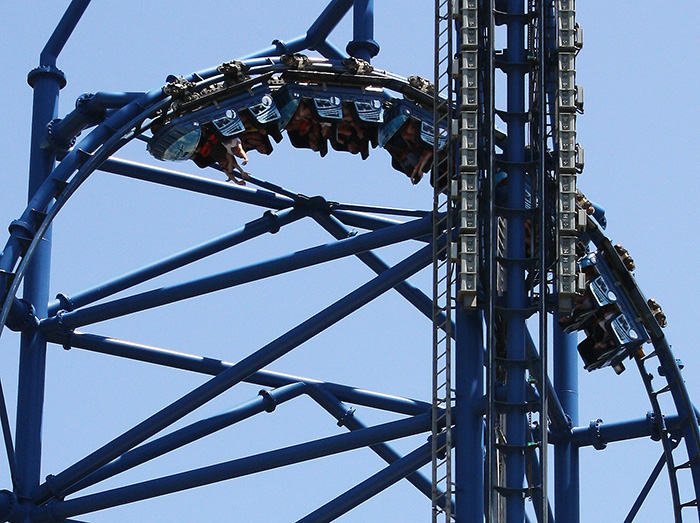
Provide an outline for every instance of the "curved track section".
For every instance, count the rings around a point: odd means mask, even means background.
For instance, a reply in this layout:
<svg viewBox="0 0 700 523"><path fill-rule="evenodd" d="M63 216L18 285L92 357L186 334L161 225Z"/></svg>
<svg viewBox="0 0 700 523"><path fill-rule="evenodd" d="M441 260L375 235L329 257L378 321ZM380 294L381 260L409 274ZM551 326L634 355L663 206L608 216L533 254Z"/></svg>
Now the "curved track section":
<svg viewBox="0 0 700 523"><path fill-rule="evenodd" d="M417 470L431 460L430 443L402 457L385 442L431 430L429 403L363 391L351 387L265 371L263 367L392 287L429 318L433 315L432 300L405 280L432 261L430 212L349 205L308 198L248 175L240 164L252 149L268 155L284 130L295 147L308 148L325 155L329 148L367 156L378 145L390 152L393 167L418 184L448 130L432 124L433 93L430 84L419 79L406 80L358 60L339 61L310 59L303 54L230 62L185 78L174 78L164 87L130 98L129 102L104 112L102 121L65 155L19 218L11 224L9 239L0 258L2 308L0 326L22 331L40 330L51 342L194 371L215 377L39 486L30 502L31 510L19 508L15 494L4 491L0 506L7 521L53 521L369 445L390 466L301 521L330 521L400 479L407 478L421 493L452 507ZM45 318L36 318L31 305L15 298L36 249L55 216L96 168L269 208L264 216L225 236L73 296L60 295ZM235 365L226 364L77 331L79 327L351 255L357 256L377 273L377 277ZM636 344L586 361L590 370L605 366L618 367L626 356L636 359L653 410L644 429L610 437L604 426L552 435L552 439L571 437L580 445L604 446L607 441L649 435L661 441L664 454L626 520L632 521L664 464L668 470L676 521L682 521L685 508L696 507L700 491L700 434L696 410L691 402L675 358L655 316L619 253L592 219L586 233L613 279L618 299L649 336L655 351L645 355ZM68 496L149 460L305 393L351 431L339 436L67 500ZM101 300L207 256L310 216L339 241L223 273L96 304ZM247 181L265 190L225 186L182 174L109 158L124 145L137 138L148 142L149 151L160 160L194 160L200 167L214 166L236 182ZM238 410L199 422L144 444L148 439L224 391L243 381L272 388ZM379 408L406 416L397 421L367 428L342 401ZM416 239L422 247L391 268L371 251L376 248ZM69 143L83 128L68 117L52 129L57 142ZM11 428L3 402L0 415L10 467L14 468ZM664 413L660 397L670 394L676 413ZM682 500L683 484L692 485L695 498ZM553 393L550 420L561 410ZM348 228L356 225L370 232L354 236ZM497 145L503 151L505 135L496 134ZM582 330L586 320L579 318L573 330ZM656 376L646 368L653 362L659 367ZM686 458L676 458L683 447Z"/></svg>
<svg viewBox="0 0 700 523"><path fill-rule="evenodd" d="M697 509L700 496L700 433L696 409L691 401L680 371L679 362L674 356L667 340L661 329L665 322L665 317L658 310L652 311L649 303L631 275L619 252L603 234L597 224L593 220L590 225L591 237L594 244L619 276L623 291L632 303L635 310L647 331L654 350L648 354L637 352L634 356L652 406L653 421L664 449L662 460L666 462L674 506L674 516L676 521L682 521L683 509ZM663 413L659 397L665 394L671 394L677 413L669 415ZM688 454L679 464L674 457L673 452L682 441ZM692 499L681 499L679 481L692 486L683 491L695 493ZM656 375L646 367L651 364L656 365ZM628 517L631 522L637 508L636 504ZM668 420L673 415L673 424ZM639 501L644 500L641 495Z"/></svg>

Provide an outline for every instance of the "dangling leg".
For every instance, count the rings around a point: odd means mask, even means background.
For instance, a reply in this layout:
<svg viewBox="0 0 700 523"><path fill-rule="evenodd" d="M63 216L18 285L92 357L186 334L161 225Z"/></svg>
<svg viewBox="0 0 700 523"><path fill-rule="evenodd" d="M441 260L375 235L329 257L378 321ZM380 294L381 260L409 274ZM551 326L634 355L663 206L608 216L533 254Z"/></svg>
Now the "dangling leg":
<svg viewBox="0 0 700 523"><path fill-rule="evenodd" d="M235 157L231 154L227 152L224 158L221 159L219 163L222 168L227 175L228 179L239 185L245 185L245 180L249 179L250 175L246 172L239 166L237 161ZM239 172L241 176L241 179L238 179L234 174L235 170Z"/></svg>
<svg viewBox="0 0 700 523"><path fill-rule="evenodd" d="M243 159L242 165L246 165L248 162L248 158L246 152L243 147L242 143L239 137L235 137L229 141L223 143L228 152L237 157Z"/></svg>

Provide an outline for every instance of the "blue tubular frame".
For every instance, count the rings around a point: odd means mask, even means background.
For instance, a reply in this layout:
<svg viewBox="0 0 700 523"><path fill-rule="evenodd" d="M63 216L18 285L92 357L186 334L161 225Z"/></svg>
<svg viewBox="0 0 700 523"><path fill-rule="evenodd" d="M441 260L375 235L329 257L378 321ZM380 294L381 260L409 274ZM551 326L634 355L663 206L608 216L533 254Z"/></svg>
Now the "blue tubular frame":
<svg viewBox="0 0 700 523"><path fill-rule="evenodd" d="M666 458L664 453L662 455L654 468L648 479L634 503L623 523L631 523L634 519L639 511L656 480L666 465Z"/></svg>
<svg viewBox="0 0 700 523"><path fill-rule="evenodd" d="M256 398L228 412L199 421L135 448L123 454L119 457L75 484L66 490L64 494L69 495L163 455L176 449L203 438L262 412L273 412L277 405L293 399L306 392L306 384L298 381L271 391L262 390Z"/></svg>
<svg viewBox="0 0 700 523"><path fill-rule="evenodd" d="M394 288L398 292L428 318L431 318L432 308L432 300L421 291L407 282L401 282ZM318 212L313 212L314 219L338 240L351 237L350 231L345 228L341 223L332 216ZM388 269L388 265L372 252L369 251L365 252L359 252L356 256L375 272L379 274Z"/></svg>
<svg viewBox="0 0 700 523"><path fill-rule="evenodd" d="M150 166L112 157L99 166L99 170L140 180L226 199L276 210L287 209L296 205L308 202L310 198L295 194L294 198L271 191L238 186L172 170ZM328 202L332 214L347 225L373 230L398 224L403 222L370 215L366 213L393 215L408 217L426 217L430 212L420 210L398 209Z"/></svg>
<svg viewBox="0 0 700 523"><path fill-rule="evenodd" d="M564 333L555 320L553 345L554 353L554 384L556 395L560 402L569 422L566 432L567 437L554 445L554 466L558 480L554 486L556 521L564 523L578 523L580 511L579 502L579 459L578 448L569 437L571 427L577 426L579 422L578 409L578 368L577 335Z"/></svg>
<svg viewBox="0 0 700 523"><path fill-rule="evenodd" d="M13 483L19 497L27 497L40 482L42 442L41 431L43 415L46 357L46 341L40 332L22 334L21 338L16 423L16 455L11 455L11 442L6 441ZM41 53L39 67L30 72L27 80L34 90L29 183L29 201L33 199L50 176L55 162L55 152L42 147L48 123L57 116L59 91L66 83L65 76L56 66L57 58L87 7L89 0L73 0ZM35 307L38 314L45 315L49 292L49 279L51 256L51 232L49 228L43 235L44 239L26 273L24 284L24 298ZM6 439L10 429L4 425L7 415L3 397L2 412L3 430ZM35 207L38 214L48 207L48 200L45 205Z"/></svg>
<svg viewBox="0 0 700 523"><path fill-rule="evenodd" d="M112 151L122 145L122 136L130 132L146 118L167 105L169 99L163 94L162 89L155 89L115 113L80 142L80 146L72 150L51 173L35 192L29 204L19 219L14 221L10 228L10 236L0 258L0 275L5 283L0 289L0 297L3 304L0 314L0 335L5 326L14 297L35 254L40 251L41 245L53 219L70 197L85 180ZM46 209L45 213L38 213L36 209ZM21 261L15 271L15 267L21 256ZM27 240L31 240L30 245L26 246Z"/></svg>
<svg viewBox="0 0 700 523"><path fill-rule="evenodd" d="M234 364L210 358L206 358L139 344L131 343L93 334L74 332L67 335L48 340L62 345L66 348L77 348L120 357L208 375L215 376L231 368ZM274 388L302 382L309 386L321 386L340 400L364 406L401 414L416 415L427 412L430 408L430 403L378 393L349 386L264 370L260 370L245 378L244 382L261 386Z"/></svg>
<svg viewBox="0 0 700 523"><path fill-rule="evenodd" d="M507 37L507 48L503 55L508 67L506 71L507 81L507 127L508 135L505 156L508 163L507 207L513 211L508 218L507 257L513 260L525 259L525 218L519 211L525 208L526 195L525 184L526 174L522 166L525 159L525 88L526 60L524 3L520 0L508 0ZM514 492L506 497L506 519L509 523L522 522L524 518L524 498L520 493L525 475L525 456L517 449L526 446L526 413L517 407L507 411L505 436L509 446L514 446L506 455L506 487ZM526 360L525 339L525 316L520 312L526 307L525 268L522 262L515 261L508 265L506 304L510 311L505 319L507 326L507 358L516 362ZM525 367L515 363L507 367L507 402L512 405L522 405L527 401Z"/></svg>
<svg viewBox="0 0 700 523"><path fill-rule="evenodd" d="M48 310L48 316L54 316L60 310L71 311L112 295L129 288L244 242L267 233L276 233L283 226L302 218L307 215L304 209L294 209L276 214L268 211L260 218L251 222L232 232L187 250L103 284L70 297L59 295L59 301L51 304Z"/></svg>
<svg viewBox="0 0 700 523"><path fill-rule="evenodd" d="M352 431L368 428L353 416L353 410L346 407L322 384L310 386L303 382L295 382L270 391L261 390L259 397L226 413L197 422L138 447L124 454L66 490L64 494L69 495L162 455L264 411L273 412L277 405L297 397L302 394L307 394L336 418L340 424ZM382 441L369 447L391 465L402 457ZM430 481L419 473L409 474L406 478L428 497L430 496Z"/></svg>
<svg viewBox="0 0 700 523"><path fill-rule="evenodd" d="M344 426L352 431L361 430L367 427L354 416L354 409L349 409L324 386L320 385L309 388L308 393L315 401L337 419L339 426ZM429 499L431 496L431 481L418 472L413 472L404 477ZM379 443L370 447L375 453L388 463L392 464L403 458L386 443Z"/></svg>
<svg viewBox="0 0 700 523"><path fill-rule="evenodd" d="M339 241L334 244L315 247L297 252L283 257L186 283L147 292L71 312L67 312L41 322L40 326L42 330L49 331L59 328L69 329L118 317L131 313L141 311L234 286L340 258L375 248L389 245L424 235L430 228L429 216L403 224Z"/></svg>
<svg viewBox="0 0 700 523"><path fill-rule="evenodd" d="M54 123L49 137L46 124L55 119L59 92L66 78L56 66L58 56L90 1L73 0L42 52L39 67L28 74L34 91L28 207L10 226L10 238L0 257L0 334L12 312L11 327L21 331L15 450L1 384L0 417L14 490L0 492L0 515L11 521L52 521L111 507L367 446L390 465L299 521L331 521L404 477L429 498L431 482L416 470L430 461L430 442L402 457L386 441L430 431L430 403L262 369L393 287L425 316L432 316L432 300L406 280L431 262L432 246L427 244L391 268L371 250L409 240L430 244L431 216L428 211L345 204L299 195L264 180L251 179L252 189L111 157L142 124L173 101L160 88L144 93L100 93L79 98L76 110ZM508 325L508 381L504 391L484 391L484 309L494 310L495 301L474 312L456 311L453 330L456 342L453 446L457 448L454 500L442 499L441 504L453 503L457 521L482 521L484 513L484 415L486 402L505 400L506 433L507 521L529 521L521 495L527 458L520 450L534 436L520 407L533 391L525 378L525 361L539 358L525 321L525 238L526 161L525 136L526 19L522 0L504 0L508 43L503 63L507 78L506 138L489 131L491 141L503 150L507 170L508 284L503 315ZM85 291L47 305L51 250L51 220L81 184L95 169L267 209L264 215L229 233ZM352 255L379 275L239 362L231 363L74 331L78 327ZM68 468L40 484L42 415L47 342L208 375L211 379ZM554 321L554 385L535 367L529 371L548 392L549 441L555 446L555 512L557 522L579 521L578 448L658 435L662 432L674 446L685 440L696 490L700 487L700 426L667 341L657 327L649 331L679 414L657 420L653 417L578 427L577 339L560 331ZM138 465L304 394L308 396L351 432L64 501L58 500ZM95 305L98 301L308 216L339 240L249 266ZM283 70L275 56L314 49L335 63L322 62L337 73L346 54L327 39L330 33L353 7L353 39L346 48L351 56L369 61L380 51L374 39L373 0L332 0L304 35L286 42L279 41L244 60L258 73ZM205 419L145 443L150 438L240 382L273 388L224 414ZM367 428L343 402L406 415L406 419ZM667 452L656 465L625 521L632 521L665 464L675 474ZM200 87L222 80L216 67L188 77ZM649 315L639 289L627 288L641 316ZM377 84L401 93L406 81L387 77ZM78 132L96 126L72 151L65 152ZM596 226L588 231L597 245L608 241ZM538 521L553 518L540 512L545 505L534 504ZM24 281L24 302L15 298L16 288ZM354 237L346 227L357 227L370 231ZM555 94L549 85L550 105Z"/></svg>
<svg viewBox="0 0 700 523"><path fill-rule="evenodd" d="M430 427L430 415L427 413L403 420L395 421L339 435L329 437L215 465L118 488L65 501L58 501L34 509L30 515L30 522L43 523L95 511L218 482L351 450L427 432Z"/></svg>
<svg viewBox="0 0 700 523"><path fill-rule="evenodd" d="M327 58L343 58L347 57L327 40L328 36L347 13L353 5L353 0L332 0L310 27L306 33L287 42L279 40L274 40L273 45L247 56L243 60L255 58L274 56L297 53L309 49L315 49Z"/></svg>
<svg viewBox="0 0 700 523"><path fill-rule="evenodd" d="M354 39L347 45L347 51L350 55L368 62L379 53L379 47L374 38L374 0L354 0L353 23L353 33Z"/></svg>
<svg viewBox="0 0 700 523"><path fill-rule="evenodd" d="M482 311L467 313L460 308L456 312L456 345L455 364L456 368L454 417L458 431L453 431L453 439L456 449L456 458L455 513L458 521L481 521L485 510L484 499L484 414L482 410L477 408L484 394L484 381L483 372L484 366L483 315Z"/></svg>
<svg viewBox="0 0 700 523"><path fill-rule="evenodd" d="M286 209L294 206L295 200L272 192L231 185L230 183L216 181L206 178L178 172L173 170L149 166L125 160L111 158L101 164L99 170L125 176L131 178L199 193L272 209L279 210Z"/></svg>
<svg viewBox="0 0 700 523"><path fill-rule="evenodd" d="M430 262L431 246L428 245L335 303L249 356L139 424L130 430L52 478L50 482L43 483L36 491L34 501L40 504L52 498L56 492L61 492L81 479L194 410L298 346L388 290L401 281L423 268Z"/></svg>
<svg viewBox="0 0 700 523"><path fill-rule="evenodd" d="M296 523L314 523L329 522L339 517L410 474L429 462L431 458L431 452L430 443L427 443L400 459L395 461L389 466L346 492L312 513L301 519Z"/></svg>

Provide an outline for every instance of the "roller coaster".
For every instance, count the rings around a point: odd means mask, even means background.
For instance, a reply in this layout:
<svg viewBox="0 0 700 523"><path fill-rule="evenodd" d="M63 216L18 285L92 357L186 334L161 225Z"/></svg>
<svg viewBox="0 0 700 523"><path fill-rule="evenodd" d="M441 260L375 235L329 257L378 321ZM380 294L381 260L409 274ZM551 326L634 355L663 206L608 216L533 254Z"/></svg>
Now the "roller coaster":
<svg viewBox="0 0 700 523"><path fill-rule="evenodd" d="M15 424L0 387L0 417L10 484L0 494L0 513L6 522L74 521L104 517L152 519L148 503L168 495L169 519L177 519L178 495L200 500L199 520L217 520L201 501L205 486L226 500L246 477L347 455L341 479L290 478L312 492L338 480L339 488L312 508L307 502L286 511L289 520L316 522L354 517L364 504L374 508L360 520L392 520L393 511L377 512L389 486L408 485L399 495L416 497L426 508L414 521L580 521L580 451L644 438L656 442L658 458L636 496L618 501L628 505L625 521L643 520L646 498L665 472L669 521L697 521L700 478L698 415L664 331L666 316L657 302L645 296L634 277L635 263L628 251L605 236L606 212L578 189L585 156L577 138L578 117L583 111L583 91L576 81L576 62L584 43L573 0L521 1L435 0L434 77L402 76L374 66L373 0L332 0L303 36L186 76L173 75L148 92L99 92L79 97L73 110L59 118L56 102L67 81L56 60L90 2L73 0L27 79L34 92L29 204L12 223L0 260L0 334L20 333ZM139 268L126 256L126 272L80 291L49 296L52 226L101 172L134 183L176 189L178 194L250 219L203 243L199 230L195 244ZM126 375L151 376L133 368L156 367L172 384L151 399L150 383L118 382L121 399L144 404L144 418L112 435L103 435L96 419L71 430L95 434L96 450L62 449L69 460L46 461L42 429L51 358L55 347L66 349L61 358L76 358L74 381L98 358L105 373L89 394L99 396L114 366L129 364ZM305 154L312 152L329 164L351 154L357 167L378 156L400 185L431 188L432 204L418 209L334 201L332 195L309 195L261 177L267 156ZM648 409L625 421L580 423L578 412L578 369L583 366L589 373L638 374L637 389L648 398ZM365 383L347 381L331 361L342 348L359 368L352 376L381 386L385 372L405 376L407 390L368 390ZM295 374L271 370L300 350L316 351L318 372L333 368L338 381L307 376L308 362ZM236 505L227 516L236 521L277 521L265 513L276 491L270 485L246 506ZM353 10L353 39L343 52L329 42L329 34ZM424 321L427 335L403 349L390 340L414 321ZM329 415L306 424L283 416L305 400ZM280 437L277 449L258 448L257 429L241 429L258 422ZM420 352L431 375L402 367L402 349ZM305 308L280 292L280 279L297 277ZM178 347L158 347L164 331L177 330L182 323L189 334ZM147 151L151 159L140 163L116 156L129 145ZM139 322L150 310L174 309L174 319ZM376 462L353 469L357 449L378 455ZM210 441L214 451L195 464L191 449ZM389 320L368 334L377 303ZM210 332L193 326L199 314L215 317ZM373 274L369 279L354 275L353 256ZM359 314L365 316L340 335L335 328ZM123 516L124 504L142 509L141 516ZM334 240L316 240L319 228ZM232 344L213 329L235 335ZM237 294L243 285L260 290ZM368 370L373 357L384 362Z"/></svg>

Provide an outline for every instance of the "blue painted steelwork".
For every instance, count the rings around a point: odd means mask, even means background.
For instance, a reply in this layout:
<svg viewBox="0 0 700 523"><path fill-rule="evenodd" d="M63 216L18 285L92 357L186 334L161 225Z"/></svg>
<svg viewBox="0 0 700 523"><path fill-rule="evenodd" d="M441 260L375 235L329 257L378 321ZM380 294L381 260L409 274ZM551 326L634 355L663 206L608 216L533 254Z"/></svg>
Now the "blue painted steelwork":
<svg viewBox="0 0 700 523"><path fill-rule="evenodd" d="M421 291L407 282L400 282L395 288L399 293L427 317L430 318L432 311L432 300ZM350 231L345 228L341 223L332 216L326 215L315 211L314 216L321 226L327 230L338 239L351 237ZM380 274L388 269L388 265L376 255L370 251L357 253L357 257L378 274Z"/></svg>
<svg viewBox="0 0 700 523"><path fill-rule="evenodd" d="M513 260L523 260L526 256L525 217L517 211L526 208L526 174L523 167L526 157L525 126L526 122L525 83L527 53L525 45L525 29L526 25L524 3L520 0L508 0L507 5L507 47L504 53L507 81L507 115L506 119L508 138L505 156L508 163L507 207L515 211L507 219L507 257ZM526 359L525 342L525 317L521 311L526 308L525 267L522 262L515 261L507 267L507 284L506 307L511 310L505 312L507 359L514 361L506 367L507 402L512 405L522 405L527 401L525 368L516 362ZM512 446L505 456L506 478L506 488L513 489L506 496L506 521L514 523L524 521L524 498L520 493L526 473L524 453L518 449L526 446L526 412L517 406L505 411L505 437L508 446Z"/></svg>
<svg viewBox="0 0 700 523"><path fill-rule="evenodd" d="M112 281L104 283L95 288L84 291L71 297L59 295L59 301L50 304L48 311L48 317L54 316L60 310L69 312L154 278L161 275L219 252L266 233L276 233L281 227L304 217L307 213L302 209L295 209L277 214L268 211L260 218L230 233L125 275Z"/></svg>
<svg viewBox="0 0 700 523"><path fill-rule="evenodd" d="M295 38L287 42L279 40L274 40L271 46L247 56L243 59L273 56L278 56L282 54L291 54L301 52L308 49L316 49L324 56L328 58L340 58L346 56L328 41L329 35L350 9L353 4L353 0L331 0L328 5L310 27L306 34Z"/></svg>
<svg viewBox="0 0 700 523"><path fill-rule="evenodd" d="M18 495L27 499L40 480L42 443L41 432L43 413L46 354L46 342L41 332L23 333L21 339L19 377L17 399L16 444L16 464L12 478ZM39 67L29 72L28 81L34 90L29 185L29 201L33 198L50 175L55 163L55 156L53 152L42 147L46 134L47 124L57 116L59 90L66 84L65 75L55 66L58 56L88 5L89 1L74 0L70 5L41 53ZM47 230L43 235L44 240L38 248L32 264L28 267L24 284L24 299L34 305L37 314L45 316L49 292L49 279L51 255L51 231ZM35 207L33 211L38 214L47 209L46 205ZM3 420L8 417L3 412ZM6 409L3 401L2 410Z"/></svg>
<svg viewBox="0 0 700 523"><path fill-rule="evenodd" d="M50 122L46 139L52 148L59 151L66 151L74 144L76 136L84 130L101 122L107 118L109 110L119 109L141 97L144 93L97 93L82 95L76 102L76 109L63 118L54 120Z"/></svg>
<svg viewBox="0 0 700 523"><path fill-rule="evenodd" d="M333 244L315 247L301 251L273 260L230 271L190 282L150 291L71 312L66 312L45 320L40 325L40 329L48 331L58 328L70 329L144 310L246 283L351 255L367 250L390 245L426 234L429 229L430 222L426 217L389 228L384 229L345 239Z"/></svg>
<svg viewBox="0 0 700 523"><path fill-rule="evenodd" d="M347 51L350 55L364 60L370 62L372 58L378 54L380 50L379 46L374 39L374 0L354 0L353 15L353 34L354 38L347 46Z"/></svg>
<svg viewBox="0 0 700 523"><path fill-rule="evenodd" d="M375 444L426 432L430 426L429 413L414 417L301 444L178 474L114 489L69 500L55 502L47 506L35 508L30 515L32 522L41 523L116 506L247 475Z"/></svg>
<svg viewBox="0 0 700 523"><path fill-rule="evenodd" d="M267 365L370 301L419 270L429 263L431 247L427 246L416 253L352 292L342 299L228 369L114 440L52 478L50 483L43 483L36 491L34 499L40 503L44 502L118 456L137 445L218 395L244 380L249 375Z"/></svg>
<svg viewBox="0 0 700 523"><path fill-rule="evenodd" d="M238 186L158 167L149 166L112 158L102 163L100 169L104 171L125 176L131 178L150 182L203 194L214 196L239 202L277 210L287 209L293 206L295 201L291 198L268 191Z"/></svg>
<svg viewBox="0 0 700 523"><path fill-rule="evenodd" d="M366 427L354 414L354 409L349 409L331 393L327 387L323 385L318 385L310 387L308 393L314 400L338 420L338 425L343 426L352 431L365 429ZM431 494L431 482L423 475L418 472L414 472L405 476L408 481L427 497L430 498ZM403 459L400 455L385 443L379 443L370 447L378 455L389 464L395 463Z"/></svg>
<svg viewBox="0 0 700 523"><path fill-rule="evenodd" d="M386 444L388 440L429 431L429 403L261 369L393 287L425 316L432 314L430 298L405 280L430 262L432 246L427 245L391 268L371 250L409 240L429 243L430 212L343 204L297 194L265 181L251 179L260 189L242 188L177 172L110 158L131 136L143 133L157 114L167 113L178 92L160 88L144 93L100 93L80 98L75 111L56 121L56 103L65 79L55 60L89 2L74 0L40 56L40 67L28 75L35 94L30 167L30 201L26 211L10 227L10 237L0 259L0 295L3 305L0 323L21 331L16 457L1 387L0 416L14 490L0 492L0 516L9 521L51 521L362 447L368 446L391 465L301 520L329 522L404 477L429 497L431 484L415 471L430 460L430 442L402 457ZM508 126L507 136L496 132L490 114L482 115L489 127L488 195L491 262L481 276L491 295L473 312L459 311L445 330L456 331L456 385L454 445L457 449L455 498L441 503L453 502L457 521L481 521L490 509L484 499L484 413L500 412L506 428L504 493L507 521L529 521L522 496L526 478L534 490L542 481L537 455L527 456L524 447L548 438L542 427L528 425L524 406L545 396L549 438L555 449L555 511L557 521L578 521L578 448L643 437L661 438L665 450L627 518L631 521L665 464L669 471L678 521L682 507L675 470L690 467L697 496L700 485L700 428L676 361L646 301L594 221L604 218L595 204L592 223L581 239L592 239L620 279L621 291L651 336L656 352L644 357L634 354L644 377L644 361L656 357L667 386L654 391L645 380L655 412L647 418L579 427L576 340L554 327L554 388L546 374L547 348L540 331L539 353L527 329L527 242L535 243L524 218L537 188L543 201L546 186L531 187L528 181L526 123L525 80L530 60L524 38L528 21L522 0L497 1L499 22L507 26L508 46L499 64L507 76L507 110L498 113ZM95 169L277 211L228 234L71 297L64 296L47 308L52 218ZM351 255L368 265L378 276L236 364L78 332L74 328ZM209 381L58 474L39 484L46 342L214 376ZM58 499L206 435L301 395L307 394L352 432L62 502ZM339 241L220 274L92 306L94 302L309 215ZM327 40L334 27L354 6L354 33L347 52L368 61L380 50L373 38L373 0L332 0L304 36L285 42L277 40L245 62L254 75L284 73L285 67L275 56L314 49L332 60L303 72L311 77L320 72L350 75L340 62L346 55ZM241 381L275 388L228 413L203 420L142 445L144 441ZM499 302L494 271L497 245L496 164L507 171L504 206L498 211L507 224L505 303ZM506 332L507 353L500 356L506 373L505 388L484 392L483 365L494 368L494 354L484 353L483 325L485 317L490 335ZM366 428L342 401L411 416L404 420ZM377 85L407 95L425 108L433 102L431 96L392 76L376 76ZM187 78L198 91L222 81L222 73L214 67ZM543 19L555 5L540 3L540 35L547 34L543 48L553 52L556 33ZM662 416L656 396L669 391L679 414ZM484 42L484 77L492 76L496 65L491 42ZM540 107L546 90L551 114L555 88L551 75L541 77ZM690 462L676 466L672 451L683 440ZM534 507L538 521L553 519L546 498ZM493 37L494 2L481 2L489 7L486 35ZM493 109L493 85L485 85L482 102ZM545 273L546 246L540 241L537 268ZM77 134L96 126L73 150L68 150ZM369 231L354 237L345 226L360 227ZM14 296L23 280L25 302ZM548 125L544 114L540 114L542 134ZM494 328L497 313L506 327ZM546 316L546 302L540 302L539 313ZM495 146L505 153L495 160ZM526 464L536 469L529 477ZM62 161L54 168L57 153Z"/></svg>
<svg viewBox="0 0 700 523"><path fill-rule="evenodd" d="M631 523L639 512L649 492L653 486L656 480L666 465L666 460L665 455L662 455L653 470L631 509L624 521L624 523Z"/></svg>
<svg viewBox="0 0 700 523"><path fill-rule="evenodd" d="M262 412L273 412L277 405L293 399L304 393L307 387L305 383L297 382L270 391L262 390L256 398L228 412L199 421L135 448L123 454L119 457L73 485L65 491L65 496L74 493L188 444L198 440Z"/></svg>
<svg viewBox="0 0 700 523"><path fill-rule="evenodd" d="M576 335L563 332L555 323L553 348L554 352L554 388L571 427L575 427L579 424L578 405L578 366L577 339ZM556 521L575 523L579 521L579 462L578 447L566 436L561 442L555 444L554 468L557 479L554 485Z"/></svg>
<svg viewBox="0 0 700 523"><path fill-rule="evenodd" d="M49 338L51 342L70 348L78 348L134 360L215 376L231 368L234 364L214 359L118 340L113 338L73 331L69 334ZM245 378L244 382L266 387L274 388L302 382L309 386L322 386L340 401L406 415L415 415L427 412L431 404L421 401L382 394L350 386L264 370L260 370Z"/></svg>
<svg viewBox="0 0 700 523"><path fill-rule="evenodd" d="M456 462L455 513L457 521L481 521L485 510L484 499L484 412L476 408L484 394L483 369L484 365L483 320L481 311L467 313L460 309L456 315L456 336L457 340L455 359L456 370L455 391L455 425L460 428L453 436L454 444L456 448Z"/></svg>
<svg viewBox="0 0 700 523"><path fill-rule="evenodd" d="M393 463L388 467L349 490L345 493L307 516L299 520L298 523L316 523L332 521L360 504L413 472L430 461L430 443L427 443Z"/></svg>
<svg viewBox="0 0 700 523"><path fill-rule="evenodd" d="M591 423L585 427L576 427L572 429L570 440L572 444L579 447L592 446L601 450L609 443L645 437L656 437L659 432L660 426L650 414L645 417L637 419L611 423L605 423L600 420ZM683 418L678 415L670 415L665 418L665 425L674 433L679 433L683 428Z"/></svg>

